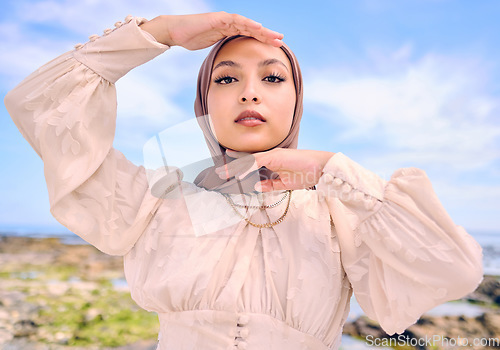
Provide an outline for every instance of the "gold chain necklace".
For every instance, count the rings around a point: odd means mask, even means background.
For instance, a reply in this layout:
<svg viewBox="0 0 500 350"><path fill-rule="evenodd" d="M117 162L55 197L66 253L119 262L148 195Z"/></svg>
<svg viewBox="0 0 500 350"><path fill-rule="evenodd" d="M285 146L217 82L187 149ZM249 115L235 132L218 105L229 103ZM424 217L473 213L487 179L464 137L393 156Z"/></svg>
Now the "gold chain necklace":
<svg viewBox="0 0 500 350"><path fill-rule="evenodd" d="M278 201L272 204L268 205L254 206L250 206L238 204L233 202L232 199L228 196L225 198L229 198L233 205L240 208L253 209L264 209L273 208L277 206L283 202L291 192L291 190L287 190L282 198Z"/></svg>
<svg viewBox="0 0 500 350"><path fill-rule="evenodd" d="M236 213L249 224L260 229L272 227L282 222L287 214L288 213L291 199L292 190L287 190L284 196L277 202L273 204L265 206L248 206L236 204L232 200L229 195L223 195ZM238 211L237 207L246 208L263 209L275 207L283 202L288 196L287 206L283 214L276 221L262 224L258 224L251 221Z"/></svg>

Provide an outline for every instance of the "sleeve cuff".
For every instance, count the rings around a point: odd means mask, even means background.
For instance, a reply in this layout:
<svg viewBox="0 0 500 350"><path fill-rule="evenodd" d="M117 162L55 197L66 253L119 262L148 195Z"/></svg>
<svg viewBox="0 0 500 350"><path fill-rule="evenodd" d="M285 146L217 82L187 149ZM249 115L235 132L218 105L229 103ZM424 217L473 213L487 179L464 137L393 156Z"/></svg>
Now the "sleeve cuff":
<svg viewBox="0 0 500 350"><path fill-rule="evenodd" d="M356 207L365 212L363 216L367 215L366 211L373 211L384 198L384 193L387 182L376 174L364 168L360 165L341 153L336 153L327 163L323 170L323 174L318 183L317 188L321 196L328 198L334 197L339 199L344 203L349 203L352 208Z"/></svg>
<svg viewBox="0 0 500 350"><path fill-rule="evenodd" d="M152 35L142 30L139 25L147 21L143 18L127 16L125 23L118 22L115 24L116 29L112 30L106 29L103 36L92 35L89 42L84 45L76 45L73 57L80 62L108 81L114 83L132 69L147 62L169 49L169 46L157 42Z"/></svg>

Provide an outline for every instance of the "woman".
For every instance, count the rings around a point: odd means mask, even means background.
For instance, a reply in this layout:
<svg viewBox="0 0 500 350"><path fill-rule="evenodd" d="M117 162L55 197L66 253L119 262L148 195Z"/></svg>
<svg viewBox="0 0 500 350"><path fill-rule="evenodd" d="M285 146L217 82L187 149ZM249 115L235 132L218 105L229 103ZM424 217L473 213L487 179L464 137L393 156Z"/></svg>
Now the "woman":
<svg viewBox="0 0 500 350"><path fill-rule="evenodd" d="M378 321L387 333L401 332L430 308L473 291L482 277L481 250L477 243L450 219L436 197L424 172L413 168L397 170L388 183L340 153L295 149L302 110L302 84L299 67L291 51L281 42L282 36L246 18L221 12L182 16L160 16L150 21L129 17L113 31L57 58L34 73L7 95L5 103L16 125L44 161L52 214L64 225L106 253L124 256L125 272L134 300L144 309L158 312L161 326L158 349L338 349L342 330L348 311L352 292L367 315ZM216 164L199 175L194 184L179 180L183 174L171 167L161 181L150 185L145 169L128 162L120 152L112 148L116 111L114 83L127 72L177 44L193 51L216 44L200 70L195 111ZM160 191L152 191L159 182Z"/></svg>

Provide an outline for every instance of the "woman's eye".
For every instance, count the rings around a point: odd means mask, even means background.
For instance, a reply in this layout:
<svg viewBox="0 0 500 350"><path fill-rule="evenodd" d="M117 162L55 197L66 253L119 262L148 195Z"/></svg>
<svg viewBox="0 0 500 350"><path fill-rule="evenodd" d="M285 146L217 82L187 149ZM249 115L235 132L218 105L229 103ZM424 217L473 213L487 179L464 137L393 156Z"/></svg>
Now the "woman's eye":
<svg viewBox="0 0 500 350"><path fill-rule="evenodd" d="M228 76L224 76L226 77L220 77L214 80L215 83L220 84L229 84L235 81L236 81L236 79L232 77Z"/></svg>
<svg viewBox="0 0 500 350"><path fill-rule="evenodd" d="M271 83L279 83L285 81L285 79L284 78L273 74L268 76L263 79L264 80Z"/></svg>

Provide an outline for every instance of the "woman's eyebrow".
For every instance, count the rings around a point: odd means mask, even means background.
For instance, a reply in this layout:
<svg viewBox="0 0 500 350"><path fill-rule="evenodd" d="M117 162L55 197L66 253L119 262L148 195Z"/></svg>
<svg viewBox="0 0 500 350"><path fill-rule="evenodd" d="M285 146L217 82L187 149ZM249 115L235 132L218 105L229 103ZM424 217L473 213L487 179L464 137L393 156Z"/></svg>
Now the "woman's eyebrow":
<svg viewBox="0 0 500 350"><path fill-rule="evenodd" d="M220 62L214 67L212 71L214 71L218 68L222 66L227 66L241 68L241 65L233 61L229 60L225 60Z"/></svg>
<svg viewBox="0 0 500 350"><path fill-rule="evenodd" d="M273 59L267 59L259 63L259 66L263 66L275 64L279 64L283 65L288 71L288 69L284 63L282 61L275 58L271 58Z"/></svg>
<svg viewBox="0 0 500 350"><path fill-rule="evenodd" d="M214 71L218 68L223 66L227 66L239 68L243 68L240 64L230 60L225 60L220 62L214 67L212 71ZM280 60L279 60L275 58L270 58L272 59L267 59L263 61L262 61L257 65L260 67L275 64L280 64L286 68L288 70L287 66Z"/></svg>

